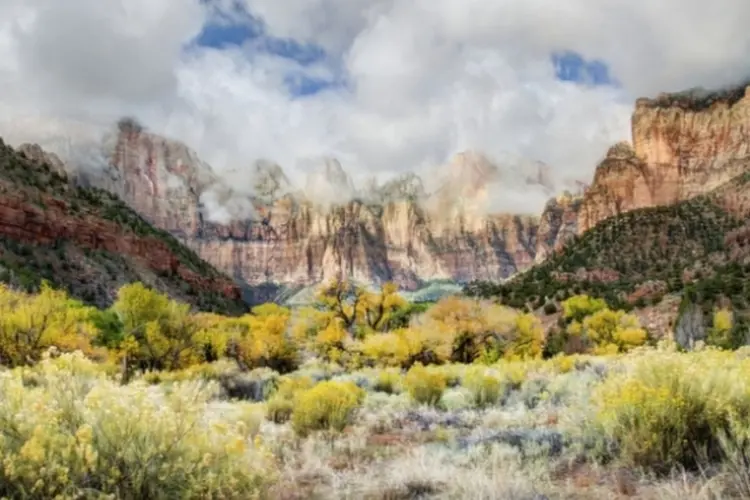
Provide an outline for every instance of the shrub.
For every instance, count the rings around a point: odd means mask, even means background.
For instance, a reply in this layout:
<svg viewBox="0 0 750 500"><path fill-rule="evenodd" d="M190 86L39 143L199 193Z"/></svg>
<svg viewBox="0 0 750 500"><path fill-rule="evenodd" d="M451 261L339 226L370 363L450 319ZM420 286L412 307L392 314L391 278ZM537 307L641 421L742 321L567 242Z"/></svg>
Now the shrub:
<svg viewBox="0 0 750 500"><path fill-rule="evenodd" d="M341 432L350 422L354 413L361 405L365 396L365 391L352 382L326 381L318 384L310 389L301 392L294 398L294 408L291 419L292 427L297 434L303 437L314 431L323 430Z"/></svg>
<svg viewBox="0 0 750 500"><path fill-rule="evenodd" d="M549 315L555 314L559 310L554 302L547 302L544 306L543 310L544 314Z"/></svg>
<svg viewBox="0 0 750 500"><path fill-rule="evenodd" d="M290 419L294 409L297 394L310 388L315 384L309 377L285 377L280 380L277 390L267 402L267 407L266 418L269 420L278 424L285 423Z"/></svg>
<svg viewBox="0 0 750 500"><path fill-rule="evenodd" d="M445 375L438 370L425 367L418 362L410 369L405 378L404 384L412 399L418 403L433 406L437 406L441 399L447 383Z"/></svg>
<svg viewBox="0 0 750 500"><path fill-rule="evenodd" d="M462 385L470 391L474 405L479 408L484 408L496 404L499 400L503 389L503 385L499 377L493 375L482 369L471 369L464 378Z"/></svg>
<svg viewBox="0 0 750 500"><path fill-rule="evenodd" d="M402 380L401 372L390 371L382 371L378 374L372 389L377 392L383 392L389 394L394 394L400 392L401 388Z"/></svg>
<svg viewBox="0 0 750 500"><path fill-rule="evenodd" d="M123 387L104 377L98 367L79 354L67 354L55 359L45 359L32 369L21 369L0 373L0 452L4 458L0 465L0 496L8 498L89 498L93 494L126 499L153 498L258 498L274 475L269 458L259 445L254 443L260 420L255 406L238 406L231 424L218 423L205 405L214 388L201 382L175 384L169 392L149 388L141 381ZM25 386L24 378L34 376L35 386Z"/></svg>
<svg viewBox="0 0 750 500"><path fill-rule="evenodd" d="M611 375L595 392L594 399L597 409L597 422L605 433L619 448L622 458L630 464L666 472L677 466L695 468L703 458L716 458L719 451L718 437L726 427L727 412L731 410L727 373L711 374L708 370L695 368L709 359L700 360L696 355L674 354L650 354L636 360L628 373ZM718 358L713 360L711 370L718 369L722 363Z"/></svg>

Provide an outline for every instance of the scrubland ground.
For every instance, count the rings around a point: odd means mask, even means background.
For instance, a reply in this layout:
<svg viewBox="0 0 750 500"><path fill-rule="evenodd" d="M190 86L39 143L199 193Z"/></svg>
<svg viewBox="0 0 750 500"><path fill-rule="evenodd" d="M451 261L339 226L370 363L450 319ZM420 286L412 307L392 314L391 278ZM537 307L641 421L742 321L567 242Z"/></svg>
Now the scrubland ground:
<svg viewBox="0 0 750 500"><path fill-rule="evenodd" d="M195 366L181 372L148 374L122 386L106 365L96 364L75 353L0 373L0 444L3 460L0 472L0 495L10 498L203 498L353 499L468 498L476 499L611 498L741 498L750 497L750 359L746 353L709 350L685 354L663 345L605 357L563 356L547 361L501 361L488 365L416 366L406 373L396 369L365 369L349 373L334 364L310 362L284 377L266 368L242 373L227 361Z"/></svg>

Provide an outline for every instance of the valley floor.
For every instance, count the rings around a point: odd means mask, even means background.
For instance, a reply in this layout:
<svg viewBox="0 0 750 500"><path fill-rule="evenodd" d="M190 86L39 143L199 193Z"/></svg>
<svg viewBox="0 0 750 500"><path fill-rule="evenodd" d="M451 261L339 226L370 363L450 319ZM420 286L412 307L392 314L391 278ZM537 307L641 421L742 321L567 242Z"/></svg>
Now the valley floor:
<svg viewBox="0 0 750 500"><path fill-rule="evenodd" d="M393 369L365 369L350 373L333 364L309 363L284 378L267 368L241 373L228 360L183 371L148 375L121 386L112 367L93 363L76 354L45 360L35 366L0 372L0 416L4 462L0 468L0 495L12 498L113 498L194 498L353 499L606 499L611 498L702 499L750 497L750 471L747 466L750 405L750 360L744 352L706 351L684 354L662 346L609 357L563 356L552 360L430 367L417 378ZM343 393L356 385L364 390L351 413ZM299 395L310 385L334 389L307 400Z"/></svg>

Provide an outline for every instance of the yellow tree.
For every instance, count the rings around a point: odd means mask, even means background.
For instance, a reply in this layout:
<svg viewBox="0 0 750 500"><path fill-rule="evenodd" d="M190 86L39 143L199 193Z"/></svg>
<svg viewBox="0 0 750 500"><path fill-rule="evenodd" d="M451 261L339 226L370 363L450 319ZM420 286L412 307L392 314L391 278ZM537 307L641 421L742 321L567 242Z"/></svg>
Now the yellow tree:
<svg viewBox="0 0 750 500"><path fill-rule="evenodd" d="M507 347L508 342L512 340L515 330L517 313L507 307L487 302L481 302L471 299L456 297L446 297L428 310L425 316L416 325L418 329L438 333L442 339L442 350L449 349L451 353L450 357L451 361L469 363L484 355L499 356Z"/></svg>
<svg viewBox="0 0 750 500"><path fill-rule="evenodd" d="M119 291L117 299L112 308L118 316L123 326L125 339L123 349L127 364L134 363L140 368L146 370L178 369L200 361L202 354L197 340L202 329L201 323L192 316L189 305L170 300L167 296L150 289L139 283L124 285Z"/></svg>
<svg viewBox="0 0 750 500"><path fill-rule="evenodd" d="M366 293L365 289L354 284L347 280L332 280L321 287L316 296L316 301L320 306L336 315L343 322L343 326L347 329L351 328L357 320L357 315L360 310L359 304Z"/></svg>
<svg viewBox="0 0 750 500"><path fill-rule="evenodd" d="M392 315L407 305L406 301L398 292L398 287L395 283L387 282L381 288L379 292L366 292L362 294L358 306L358 316L361 322L368 328L375 331L383 331L387 329L388 323Z"/></svg>
<svg viewBox="0 0 750 500"><path fill-rule="evenodd" d="M291 310L274 304L264 304L253 309L252 314L225 322L230 329L228 355L237 361L238 365L244 370L260 367L268 367L283 373L292 371L298 367L298 347L290 331L291 327Z"/></svg>
<svg viewBox="0 0 750 500"><path fill-rule="evenodd" d="M602 299L593 298L586 295L578 295L570 298L563 302L563 315L566 320L571 321L577 321L581 322L584 318L607 308L606 302Z"/></svg>
<svg viewBox="0 0 750 500"><path fill-rule="evenodd" d="M91 320L91 309L71 300L64 291L54 290L47 283L43 283L39 294L31 295L11 290L4 285L0 285L0 364L8 366L16 366L36 363L41 357L42 353L51 347L55 347L62 351L81 350L89 354L91 347L91 342L98 331Z"/></svg>
<svg viewBox="0 0 750 500"><path fill-rule="evenodd" d="M370 331L383 331L387 329L389 320L395 313L407 305L406 301L398 292L398 287L395 283L387 282L377 291L370 291L349 281L343 280L333 280L322 287L316 296L317 302L322 308L331 312L341 320L344 328L348 330L355 326Z"/></svg>
<svg viewBox="0 0 750 500"><path fill-rule="evenodd" d="M637 317L631 314L627 314L623 311L613 311L606 308L598 311L584 319L579 330L582 334L585 341L593 343L596 348L597 352L606 353L624 352L644 344L647 339L647 332L641 327Z"/></svg>

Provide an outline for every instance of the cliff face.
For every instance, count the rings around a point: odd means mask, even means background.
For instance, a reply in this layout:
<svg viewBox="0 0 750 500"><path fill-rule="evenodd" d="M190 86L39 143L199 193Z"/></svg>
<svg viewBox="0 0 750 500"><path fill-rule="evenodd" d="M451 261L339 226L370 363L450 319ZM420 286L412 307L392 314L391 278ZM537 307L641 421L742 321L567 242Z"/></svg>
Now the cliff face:
<svg viewBox="0 0 750 500"><path fill-rule="evenodd" d="M544 246L555 246L561 228L569 233L570 217L557 206L547 218L528 215L495 214L492 207L497 185L517 182L520 189L533 188L547 196L552 194L546 179L548 175L545 165L521 179L497 168L480 155L470 153L459 155L443 171L430 197L420 179L412 174L364 192L356 192L339 163L329 160L307 180L317 195L329 188L354 200L338 204L326 204L303 193L291 193L288 182L278 165L258 164L246 184L229 186L184 145L134 128L122 127L108 146L109 170L81 180L116 193L153 224L177 236L203 258L242 283L255 286L270 283L308 285L343 275L374 284L393 279L406 289L414 289L430 279L469 281L475 279L500 280L530 265L536 257L540 224L544 219Z"/></svg>
<svg viewBox="0 0 750 500"><path fill-rule="evenodd" d="M710 191L747 170L750 165L750 93L743 88L719 93L689 92L678 94L665 94L653 99L639 99L632 117L632 147L626 144L619 144L610 149L604 161L598 166L592 186L587 192L581 207L578 231L583 232L608 217L639 208L673 204Z"/></svg>
<svg viewBox="0 0 750 500"><path fill-rule="evenodd" d="M0 265L4 280L31 289L43 278L67 288L73 295L98 305L105 305L113 299L119 285L138 280L143 281L197 306L229 312L242 309L240 288L226 276L222 275L169 235L150 226L116 197L102 191L72 187L67 180L60 159L33 146L21 146L16 152L0 142Z"/></svg>

